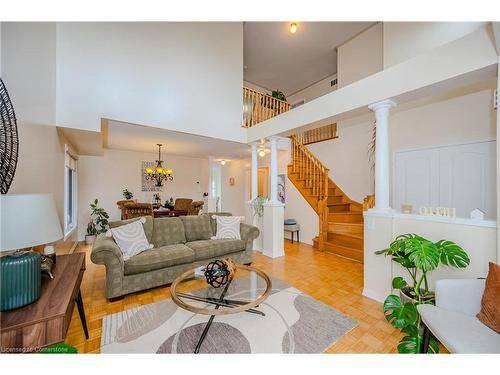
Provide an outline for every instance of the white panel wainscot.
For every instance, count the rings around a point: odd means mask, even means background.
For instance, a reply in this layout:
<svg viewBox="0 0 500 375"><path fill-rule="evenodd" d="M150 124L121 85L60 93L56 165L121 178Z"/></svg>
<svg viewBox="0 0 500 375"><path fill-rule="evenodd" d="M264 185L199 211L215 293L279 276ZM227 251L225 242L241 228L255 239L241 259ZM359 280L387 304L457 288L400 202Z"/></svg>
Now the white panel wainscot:
<svg viewBox="0 0 500 375"><path fill-rule="evenodd" d="M435 281L439 279L454 278L475 278L486 277L489 261L498 262L496 248L497 225L496 221L438 217L430 216L401 214L397 213L390 217L382 217L371 214L369 210L365 215L365 240L364 295L382 302L391 291L391 281L393 277L400 276L407 277L406 273L401 267L390 260L390 258L374 254L375 251L386 248L396 236L407 233L415 233L433 241L444 239L450 240L463 247L470 257L470 265L464 269L456 269L443 266L431 272L428 277L430 288L434 289Z"/></svg>

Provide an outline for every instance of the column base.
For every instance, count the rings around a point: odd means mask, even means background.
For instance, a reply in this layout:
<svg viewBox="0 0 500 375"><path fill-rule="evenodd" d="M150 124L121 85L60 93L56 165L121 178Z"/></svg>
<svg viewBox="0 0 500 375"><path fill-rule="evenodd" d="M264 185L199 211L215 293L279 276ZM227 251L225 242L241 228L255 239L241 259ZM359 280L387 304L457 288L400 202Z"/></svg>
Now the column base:
<svg viewBox="0 0 500 375"><path fill-rule="evenodd" d="M284 205L280 202L269 202L264 204L263 239L264 237L262 254L274 259L285 255L284 250Z"/></svg>
<svg viewBox="0 0 500 375"><path fill-rule="evenodd" d="M393 208L387 207L389 208L380 208L374 207L364 212L364 216L374 216L389 217L393 217L396 212Z"/></svg>

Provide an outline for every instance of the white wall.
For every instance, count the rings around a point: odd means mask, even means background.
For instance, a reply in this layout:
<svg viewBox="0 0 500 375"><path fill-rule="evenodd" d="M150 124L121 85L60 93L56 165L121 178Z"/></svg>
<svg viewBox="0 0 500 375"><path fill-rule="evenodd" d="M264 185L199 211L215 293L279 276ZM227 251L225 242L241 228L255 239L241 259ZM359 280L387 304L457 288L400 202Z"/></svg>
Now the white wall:
<svg viewBox="0 0 500 375"><path fill-rule="evenodd" d="M57 115L58 125L89 130L99 130L101 117L225 139L240 141L245 140L245 131L241 127L243 68L243 50L242 23L163 22L155 23L87 23L57 23Z"/></svg>
<svg viewBox="0 0 500 375"><path fill-rule="evenodd" d="M488 22L384 22L383 44L384 46L384 68L386 68L406 60L464 36L480 28L485 26Z"/></svg>
<svg viewBox="0 0 500 375"><path fill-rule="evenodd" d="M24 123L40 124L55 126L55 86L56 80L55 57L55 43L56 29L54 23L17 23L5 22L1 24L2 32L2 55L2 78L5 83L12 101L15 107L16 114L20 127Z"/></svg>
<svg viewBox="0 0 500 375"><path fill-rule="evenodd" d="M0 52L1 66L1 74L16 112L19 141L19 155L15 177L8 193L53 193L62 229L64 213L64 143L68 141L59 138L55 122L55 25L51 23L16 23L4 22L0 24L1 35ZM77 236L70 236L65 243L58 241L57 251L66 251L72 245Z"/></svg>
<svg viewBox="0 0 500 375"><path fill-rule="evenodd" d="M221 211L230 212L236 216L246 216L246 206L248 199L246 195L247 191L247 185L246 171L250 170L251 165L249 159L244 159L240 160L234 160L228 161L225 166L221 166ZM229 178L234 178L235 183L232 187L229 182Z"/></svg>
<svg viewBox="0 0 500 375"><path fill-rule="evenodd" d="M141 173L142 161L153 161L157 159L157 154L112 150L105 150L104 156L80 156L78 163L78 202L79 206L78 233L80 241L84 237L89 216L89 203L98 197L101 206L110 214L110 220L119 220L121 214L115 202L123 199L122 190L126 188L134 193L134 197L137 201L151 203L154 192L141 192ZM202 195L206 190L208 182L208 159L193 158L169 155L163 155L164 164L174 169L174 181L165 183L160 194L162 201L171 198L190 198L194 200L202 200Z"/></svg>
<svg viewBox="0 0 500 375"><path fill-rule="evenodd" d="M489 261L497 262L496 247L496 222L487 222L479 225L470 220L464 219L454 222L443 222L438 219L417 217L417 215L399 215L395 218L379 217L365 214L364 278L364 294L381 302L391 293L391 281L393 277L398 276L406 277L405 272L402 268L392 262L389 257L373 254L377 250L387 248L390 242L398 235L408 233L415 233L434 241L445 239L453 241L465 249L471 260L470 265L464 269L456 269L448 267L441 267L429 274L430 289L434 289L435 280L446 278L471 278L486 277Z"/></svg>
<svg viewBox="0 0 500 375"><path fill-rule="evenodd" d="M342 45L338 47L337 63L338 67L338 88L343 87L377 72L383 69L383 23L377 23L354 38Z"/></svg>
<svg viewBox="0 0 500 375"><path fill-rule="evenodd" d="M313 144L306 146L330 169L329 176L351 199L360 202L366 195L370 194L373 188L373 182L372 171L368 162L367 153L368 145L371 138L371 123L370 119L364 117L338 123L338 138L323 142Z"/></svg>
<svg viewBox="0 0 500 375"><path fill-rule="evenodd" d="M304 100L308 102L319 97L331 92L337 89L337 85L331 86L331 81L338 77L336 73L335 73L291 95L287 96L287 101L292 105L297 102Z"/></svg>

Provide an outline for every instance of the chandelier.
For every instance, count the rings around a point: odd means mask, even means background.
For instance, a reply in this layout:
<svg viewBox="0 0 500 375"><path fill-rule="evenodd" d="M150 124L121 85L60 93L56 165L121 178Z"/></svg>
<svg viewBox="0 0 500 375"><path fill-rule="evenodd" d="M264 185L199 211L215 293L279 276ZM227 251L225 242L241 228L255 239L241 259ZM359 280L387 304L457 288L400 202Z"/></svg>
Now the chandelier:
<svg viewBox="0 0 500 375"><path fill-rule="evenodd" d="M161 148L162 144L156 144L159 148L158 155L158 160L156 160L156 167L147 167L145 170L145 176L146 180L150 180L155 182L157 187L163 186L163 181L167 180L172 182L173 178L173 171L171 168L167 168L163 167L161 157Z"/></svg>

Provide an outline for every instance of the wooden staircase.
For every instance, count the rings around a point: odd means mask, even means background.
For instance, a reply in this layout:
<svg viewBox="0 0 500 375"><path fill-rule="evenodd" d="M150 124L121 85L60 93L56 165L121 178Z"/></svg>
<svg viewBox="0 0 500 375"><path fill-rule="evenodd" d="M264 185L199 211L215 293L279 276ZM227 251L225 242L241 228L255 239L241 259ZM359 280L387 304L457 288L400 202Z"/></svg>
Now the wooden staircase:
<svg viewBox="0 0 500 375"><path fill-rule="evenodd" d="M363 210L370 203L365 198L365 204L358 203L350 199L328 176L329 170L313 155L311 151L300 142L297 136L293 135L291 139L292 164L288 166L288 178L301 193L306 200L319 216L319 224L320 232L314 240L314 247L322 251L330 252L356 261L363 262L364 231Z"/></svg>

